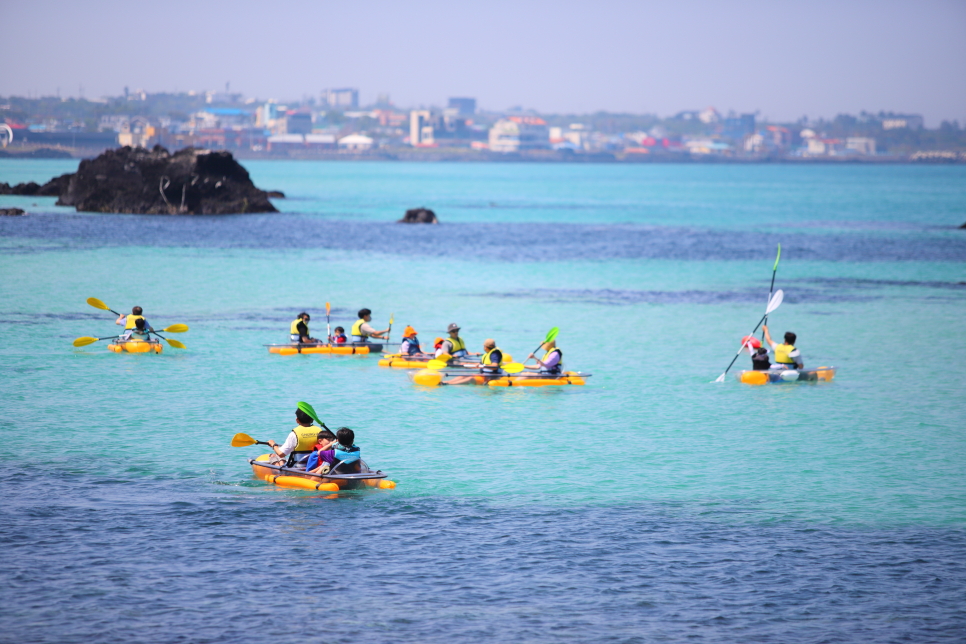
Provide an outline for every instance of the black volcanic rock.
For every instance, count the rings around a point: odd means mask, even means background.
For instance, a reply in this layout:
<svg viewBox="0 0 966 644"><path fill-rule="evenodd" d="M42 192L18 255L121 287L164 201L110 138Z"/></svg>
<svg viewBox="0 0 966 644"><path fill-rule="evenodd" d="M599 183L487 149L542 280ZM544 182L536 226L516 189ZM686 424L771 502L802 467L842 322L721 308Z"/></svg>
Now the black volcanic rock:
<svg viewBox="0 0 966 644"><path fill-rule="evenodd" d="M19 208L0 208L0 216L21 216L25 215L25 211Z"/></svg>
<svg viewBox="0 0 966 644"><path fill-rule="evenodd" d="M424 208L414 208L406 211L405 216L396 223L412 223L439 224L438 220L435 214L432 210Z"/></svg>
<svg viewBox="0 0 966 644"><path fill-rule="evenodd" d="M107 151L94 159L81 161L77 173L58 177L40 189L56 191L59 205L75 206L78 211L113 213L157 214L227 214L265 212L277 212L265 192L255 187L245 169L227 152L187 148L171 154L159 145L150 150L127 147Z"/></svg>

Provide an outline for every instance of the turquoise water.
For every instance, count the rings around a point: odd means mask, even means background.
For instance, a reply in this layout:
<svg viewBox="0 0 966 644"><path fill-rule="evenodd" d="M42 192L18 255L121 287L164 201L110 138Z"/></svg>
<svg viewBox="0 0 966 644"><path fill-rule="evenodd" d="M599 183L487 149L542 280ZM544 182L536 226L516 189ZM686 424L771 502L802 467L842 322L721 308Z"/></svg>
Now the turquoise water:
<svg viewBox="0 0 966 644"><path fill-rule="evenodd" d="M5 442L1 539L8 554L0 600L38 642L113 637L157 642L140 629L166 623L170 639L248 640L267 623L286 641L301 639L283 617L305 624L328 614L327 583L355 607L327 618L332 633L392 642L494 639L545 641L755 640L760 641L958 641L966 630L961 604L966 590L966 435L964 431L966 266L966 167L754 166L333 163L252 161L246 164L259 187L283 190L282 214L190 219L73 213L47 198L0 197L0 205L30 210L25 218L0 218L0 428ZM490 336L519 360L555 325L568 367L594 373L585 387L539 389L419 388L402 371L378 368L374 357L274 356L261 345L284 341L293 314L308 309L314 335L325 333L324 303L333 304L333 325L350 326L357 308L370 307L379 329L395 314L394 338L408 323L428 345L454 320L475 350ZM328 425L353 427L370 465L387 471L399 485L394 491L323 496L274 488L253 480L247 461L261 449L229 447L233 433L283 440L297 400L311 401ZM775 335L794 330L807 366L834 365L840 369L833 383L756 387L715 380L764 311L777 242L784 246L776 282L786 300L769 320ZM92 296L121 311L140 304L155 328L187 322L186 352L169 348L161 355L112 355L103 342L74 350L73 337L115 333L112 317L84 304ZM0 182L41 181L75 168L75 161L0 161ZM390 223L411 206L436 209L442 226L404 227ZM65 582L76 589L55 613L49 608ZM101 621L77 624L92 609ZM231 602L206 585L230 589ZM286 580L298 588L266 592Z"/></svg>

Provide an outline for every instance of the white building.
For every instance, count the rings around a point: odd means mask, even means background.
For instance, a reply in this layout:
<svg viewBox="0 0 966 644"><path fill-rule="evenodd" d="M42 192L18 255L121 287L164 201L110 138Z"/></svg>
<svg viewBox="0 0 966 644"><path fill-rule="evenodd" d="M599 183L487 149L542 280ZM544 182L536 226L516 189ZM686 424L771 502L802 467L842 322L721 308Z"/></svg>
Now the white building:
<svg viewBox="0 0 966 644"><path fill-rule="evenodd" d="M433 115L429 110L413 110L410 114L410 144L417 147L422 146L432 146L435 142L434 138Z"/></svg>
<svg viewBox="0 0 966 644"><path fill-rule="evenodd" d="M846 140L846 150L852 150L864 155L876 155L876 142L874 138L866 137L848 137Z"/></svg>
<svg viewBox="0 0 966 644"><path fill-rule="evenodd" d="M354 109L359 107L358 89L352 88L340 88L336 89L328 89L322 90L320 100L322 106L337 109Z"/></svg>
<svg viewBox="0 0 966 644"><path fill-rule="evenodd" d="M498 152L513 152L537 149L547 149L550 145L548 129L545 120L535 117L510 117L496 122L489 132L489 149Z"/></svg>
<svg viewBox="0 0 966 644"><path fill-rule="evenodd" d="M360 134L352 134L338 140L338 145L340 149L355 150L366 150L371 149L374 143L373 139L367 136Z"/></svg>

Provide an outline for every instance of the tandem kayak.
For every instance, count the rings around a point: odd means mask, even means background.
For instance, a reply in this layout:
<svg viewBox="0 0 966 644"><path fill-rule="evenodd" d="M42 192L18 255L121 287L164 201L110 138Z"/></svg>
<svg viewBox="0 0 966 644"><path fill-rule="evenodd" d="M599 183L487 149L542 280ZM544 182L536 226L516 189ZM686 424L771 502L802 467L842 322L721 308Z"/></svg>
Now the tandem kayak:
<svg viewBox="0 0 966 644"><path fill-rule="evenodd" d="M121 341L108 344L108 349L113 352L118 353L128 352L131 353L151 353L160 354L163 350L163 346L161 342L152 340L148 341L142 340L131 340L127 341Z"/></svg>
<svg viewBox="0 0 966 644"><path fill-rule="evenodd" d="M823 367L812 369L803 369L799 370L791 369L785 370L773 369L766 371L756 371L750 370L742 371L736 374L737 379L744 384L759 385L771 383L816 382L833 380L836 373L836 367Z"/></svg>
<svg viewBox="0 0 966 644"><path fill-rule="evenodd" d="M488 378L480 374L474 375L472 380L464 384L484 385L491 387L530 387L580 385L585 385L585 379L592 374L568 371L558 376L545 375L528 377L506 375L495 378ZM432 387L439 386L445 376L464 376L469 374L456 372L449 373L433 370L425 369L415 373L412 377L415 384Z"/></svg>
<svg viewBox="0 0 966 644"><path fill-rule="evenodd" d="M346 355L364 355L372 353L381 353L384 345L373 343L359 343L339 345L319 345L290 343L290 344L267 345L270 353L282 355L311 354Z"/></svg>
<svg viewBox="0 0 966 644"><path fill-rule="evenodd" d="M415 358L398 354L389 354L379 360L378 365L382 367L409 369L423 369L427 368L429 362L435 358L429 357L423 357ZM479 363L464 363L455 362L446 366L447 369L479 368ZM512 355L505 354L503 360L504 363L512 362Z"/></svg>
<svg viewBox="0 0 966 644"><path fill-rule="evenodd" d="M300 489L337 492L337 491L372 488L383 489L392 489L396 486L395 482L387 479L387 474L380 471L372 471L361 461L361 472L342 474L338 473L321 475L310 474L302 470L269 464L270 454L263 454L254 459L249 459L255 478L284 487Z"/></svg>

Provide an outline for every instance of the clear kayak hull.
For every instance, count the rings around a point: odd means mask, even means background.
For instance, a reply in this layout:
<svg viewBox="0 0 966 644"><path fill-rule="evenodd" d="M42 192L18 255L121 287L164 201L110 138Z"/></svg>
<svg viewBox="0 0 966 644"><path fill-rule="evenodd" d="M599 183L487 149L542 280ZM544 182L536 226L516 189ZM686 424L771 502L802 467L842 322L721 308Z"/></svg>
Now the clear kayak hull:
<svg viewBox="0 0 966 644"><path fill-rule="evenodd" d="M823 367L813 369L789 370L771 369L767 371L756 371L750 370L738 372L735 377L742 383L753 385L776 384L803 382L828 382L833 380L837 371L836 367Z"/></svg>

